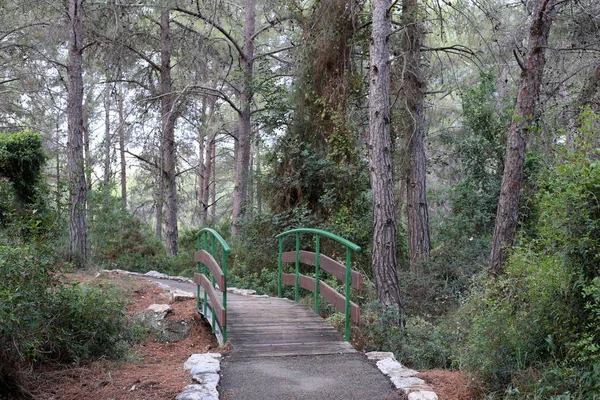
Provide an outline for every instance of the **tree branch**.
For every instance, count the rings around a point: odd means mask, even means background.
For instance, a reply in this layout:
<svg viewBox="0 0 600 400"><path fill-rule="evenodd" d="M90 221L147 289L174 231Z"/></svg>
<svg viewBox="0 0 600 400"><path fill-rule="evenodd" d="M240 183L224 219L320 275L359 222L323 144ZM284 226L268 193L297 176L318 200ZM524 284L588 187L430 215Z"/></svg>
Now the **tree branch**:
<svg viewBox="0 0 600 400"><path fill-rule="evenodd" d="M224 35L227 39L236 49L239 55L239 56L243 58L245 54L240 46L237 42L221 25L209 18L203 15L199 12L195 12L182 8L178 6L173 9L174 11L178 11L187 15L193 16L198 18L204 21L212 26Z"/></svg>

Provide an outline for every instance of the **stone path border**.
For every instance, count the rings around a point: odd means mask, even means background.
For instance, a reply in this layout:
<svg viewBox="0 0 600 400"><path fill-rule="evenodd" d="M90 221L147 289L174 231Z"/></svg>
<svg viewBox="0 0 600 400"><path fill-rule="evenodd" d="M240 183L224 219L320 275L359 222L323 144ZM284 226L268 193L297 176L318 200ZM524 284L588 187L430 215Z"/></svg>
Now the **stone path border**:
<svg viewBox="0 0 600 400"><path fill-rule="evenodd" d="M399 363L395 358L394 354L390 352L369 352L365 354L369 360L374 361L381 372L389 377L394 386L408 395L408 400L438 400L438 396L428 384L423 380L416 377L418 371L406 368Z"/></svg>
<svg viewBox="0 0 600 400"><path fill-rule="evenodd" d="M183 392L179 394L174 398L177 400L219 400L219 394L217 389L220 379L220 364L221 354L217 353L205 353L201 354L194 354L185 362L184 369L189 370L193 381L197 383L186 386Z"/></svg>

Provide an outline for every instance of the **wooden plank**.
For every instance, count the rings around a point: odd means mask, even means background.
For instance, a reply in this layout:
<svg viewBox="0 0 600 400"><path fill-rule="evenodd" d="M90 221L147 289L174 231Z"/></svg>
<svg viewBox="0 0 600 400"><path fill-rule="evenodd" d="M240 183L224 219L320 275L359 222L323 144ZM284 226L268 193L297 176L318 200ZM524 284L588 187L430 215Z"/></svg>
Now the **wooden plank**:
<svg viewBox="0 0 600 400"><path fill-rule="evenodd" d="M226 311L221 303L219 297L215 288L213 288L212 284L206 276L202 274L194 273L194 282L202 287L206 292L211 302L210 304L214 311L215 311L215 315L219 323L222 327L226 326ZM221 294L221 292L218 293Z"/></svg>
<svg viewBox="0 0 600 400"><path fill-rule="evenodd" d="M199 262L204 264L208 267L212 274L215 278L215 280L221 291L225 288L225 276L222 270L212 255L205 250L201 250L196 252L194 258L195 262Z"/></svg>
<svg viewBox="0 0 600 400"><path fill-rule="evenodd" d="M345 313L345 296L339 293L327 284L320 280L320 294L338 309L340 312ZM315 285L316 283L314 278L303 275L300 275L300 287L314 292ZM356 324L360 324L360 309L358 305L353 302L350 302L351 316L352 321ZM295 274L282 274L282 283L288 285L295 285Z"/></svg>
<svg viewBox="0 0 600 400"><path fill-rule="evenodd" d="M320 257L320 267L334 276L343 282L346 282L346 266L343 264L325 255L321 254ZM302 250L300 252L300 262L307 265L316 266L316 253ZM362 290L363 278L359 271L351 270L351 286L357 290ZM282 262L295 263L296 259L296 255L295 251L282 253Z"/></svg>
<svg viewBox="0 0 600 400"><path fill-rule="evenodd" d="M272 357L283 356L306 355L346 354L357 352L349 343L342 341L335 342L320 342L316 343L304 342L267 345L244 345L234 346L234 351L232 355L240 358L255 357Z"/></svg>

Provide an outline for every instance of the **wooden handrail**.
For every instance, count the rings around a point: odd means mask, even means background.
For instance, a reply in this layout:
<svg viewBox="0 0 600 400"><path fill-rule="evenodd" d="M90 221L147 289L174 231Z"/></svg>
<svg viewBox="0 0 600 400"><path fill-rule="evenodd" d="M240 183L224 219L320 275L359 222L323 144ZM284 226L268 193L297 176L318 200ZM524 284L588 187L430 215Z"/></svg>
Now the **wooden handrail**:
<svg viewBox="0 0 600 400"><path fill-rule="evenodd" d="M320 267L327 272L333 275L339 280L344 281L346 277L346 267L342 263L322 254L320 256ZM316 253L302 250L299 252L300 258L300 262L307 265L316 266ZM357 290L362 290L363 279L361 274L355 270L351 270L352 280L352 287ZM282 253L282 261L288 263L293 263L296 259L296 251L291 251Z"/></svg>

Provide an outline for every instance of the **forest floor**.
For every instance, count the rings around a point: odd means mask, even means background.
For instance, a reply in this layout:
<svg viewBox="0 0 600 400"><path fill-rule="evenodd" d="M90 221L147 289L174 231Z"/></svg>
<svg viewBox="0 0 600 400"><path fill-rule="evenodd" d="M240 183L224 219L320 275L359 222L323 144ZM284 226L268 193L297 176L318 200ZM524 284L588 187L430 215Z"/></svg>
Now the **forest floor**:
<svg viewBox="0 0 600 400"><path fill-rule="evenodd" d="M177 343L156 343L149 337L143 342L133 346L125 360L115 361L102 360L86 364L45 366L37 370L29 382L29 389L35 399L44 400L98 399L107 400L155 400L173 399L186 385L191 384L189 372L183 370L182 366L191 354L209 352L225 352L225 349L219 349L217 341L210 331L210 327L195 313L195 300L171 303L173 311L168 318L194 320L191 336ZM129 298L127 314L133 316L142 312L155 303L163 304L168 302L164 291L156 284L137 278L114 274L97 276L72 274L67 278L77 281L94 281L101 285L113 284L120 288L124 296ZM467 378L458 371L435 370L422 372L419 376L433 386L440 400L468 400L477 398Z"/></svg>

